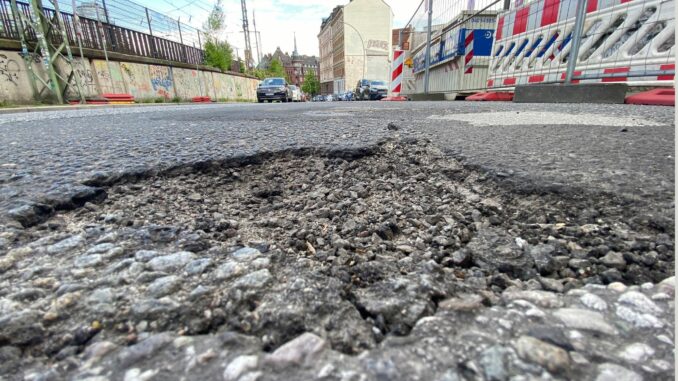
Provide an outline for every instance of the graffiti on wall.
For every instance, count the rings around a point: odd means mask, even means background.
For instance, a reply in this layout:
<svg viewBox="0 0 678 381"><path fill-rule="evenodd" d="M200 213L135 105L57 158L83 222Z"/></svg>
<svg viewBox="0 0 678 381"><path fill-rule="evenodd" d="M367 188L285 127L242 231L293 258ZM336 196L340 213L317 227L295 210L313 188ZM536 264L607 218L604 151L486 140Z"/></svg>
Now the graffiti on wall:
<svg viewBox="0 0 678 381"><path fill-rule="evenodd" d="M124 82L119 64L116 62L107 63L106 61L94 60L93 63L95 74L100 86L102 93L122 93L126 92Z"/></svg>
<svg viewBox="0 0 678 381"><path fill-rule="evenodd" d="M4 54L0 54L0 78L7 82L14 84L12 85L18 86L19 75L20 67L18 63L13 59L11 59Z"/></svg>
<svg viewBox="0 0 678 381"><path fill-rule="evenodd" d="M81 60L76 60L74 67L74 74L78 79L81 85L86 96L93 96L99 93L94 73L88 63L84 64ZM71 78L69 82L68 94L72 96L77 94L77 86L75 78Z"/></svg>
<svg viewBox="0 0 678 381"><path fill-rule="evenodd" d="M173 71L173 76L175 88L178 96L185 99L189 99L193 97L206 95L201 82L198 76L198 71L186 69L175 69Z"/></svg>
<svg viewBox="0 0 678 381"><path fill-rule="evenodd" d="M107 62L103 60L81 60L77 57L74 61L75 75L85 87L89 97L106 93L129 93L140 101L155 100L159 97L172 99L176 95L183 97L193 93L210 96L221 101L230 100L255 100L258 80L221 73L203 72L197 70L173 68L165 66L113 61ZM30 82L30 75L19 53L7 51L0 51L0 100L7 100L20 104L32 102L34 97ZM34 67L41 77L45 77L39 56L32 55L36 63ZM71 79L70 91L75 91L75 81ZM58 60L57 65L62 66L62 62Z"/></svg>
<svg viewBox="0 0 678 381"><path fill-rule="evenodd" d="M387 51L389 50L388 42L387 41L379 40L368 40L367 43L366 49L374 49L378 50Z"/></svg>
<svg viewBox="0 0 678 381"><path fill-rule="evenodd" d="M135 98L142 99L152 98L156 96L156 94L152 87L149 77L149 73L148 66L140 64L121 62L120 64L120 68L124 82L126 82L129 93L132 94Z"/></svg>
<svg viewBox="0 0 678 381"><path fill-rule="evenodd" d="M149 65L149 72L151 84L153 88L157 95L167 99L172 98L172 93L173 83L171 71L168 67L153 65Z"/></svg>

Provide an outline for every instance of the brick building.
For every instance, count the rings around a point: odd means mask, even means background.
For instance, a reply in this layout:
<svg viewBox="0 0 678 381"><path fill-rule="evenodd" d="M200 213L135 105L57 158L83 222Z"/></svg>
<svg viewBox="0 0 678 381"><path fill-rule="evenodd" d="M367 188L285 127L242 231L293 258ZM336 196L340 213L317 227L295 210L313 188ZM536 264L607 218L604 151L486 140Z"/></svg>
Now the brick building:
<svg viewBox="0 0 678 381"><path fill-rule="evenodd" d="M318 58L315 56L300 55L297 50L296 35L294 41L294 50L291 55L282 51L279 46L273 54L267 54L262 57L260 68L265 69L269 67L270 63L273 59L278 59L282 64L286 73L290 83L300 87L303 85L305 76L309 71L313 71L318 79L320 75Z"/></svg>

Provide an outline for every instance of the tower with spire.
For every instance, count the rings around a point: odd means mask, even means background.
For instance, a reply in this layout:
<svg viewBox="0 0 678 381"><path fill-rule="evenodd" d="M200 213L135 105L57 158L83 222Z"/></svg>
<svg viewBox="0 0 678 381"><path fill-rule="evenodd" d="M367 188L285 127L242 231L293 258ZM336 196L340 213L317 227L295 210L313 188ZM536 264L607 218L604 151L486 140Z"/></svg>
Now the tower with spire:
<svg viewBox="0 0 678 381"><path fill-rule="evenodd" d="M292 64L294 68L294 78L290 78L293 83L298 86L302 86L304 72L303 71L303 57L298 53L296 36L296 32L294 32L294 50L292 54Z"/></svg>
<svg viewBox="0 0 678 381"><path fill-rule="evenodd" d="M297 47L296 32L294 32L294 45L293 58L298 57L299 57L299 55Z"/></svg>

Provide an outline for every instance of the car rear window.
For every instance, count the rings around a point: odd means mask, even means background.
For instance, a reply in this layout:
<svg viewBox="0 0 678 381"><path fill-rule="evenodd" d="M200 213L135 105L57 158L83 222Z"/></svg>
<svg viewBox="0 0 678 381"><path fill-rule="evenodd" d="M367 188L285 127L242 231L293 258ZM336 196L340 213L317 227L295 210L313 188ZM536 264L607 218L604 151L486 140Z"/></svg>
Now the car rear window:
<svg viewBox="0 0 678 381"><path fill-rule="evenodd" d="M280 86L284 85L284 80L280 78L268 78L270 79L266 79L263 81L263 85L269 86L272 85L280 85Z"/></svg>
<svg viewBox="0 0 678 381"><path fill-rule="evenodd" d="M382 81L373 81L372 80L371 85L381 86L383 86L386 84Z"/></svg>

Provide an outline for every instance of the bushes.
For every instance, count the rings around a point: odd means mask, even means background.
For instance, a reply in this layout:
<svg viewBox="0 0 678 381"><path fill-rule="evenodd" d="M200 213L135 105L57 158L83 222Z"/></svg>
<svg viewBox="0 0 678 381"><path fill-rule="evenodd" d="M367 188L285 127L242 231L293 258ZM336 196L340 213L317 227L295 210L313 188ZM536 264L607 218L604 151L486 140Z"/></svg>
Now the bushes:
<svg viewBox="0 0 678 381"><path fill-rule="evenodd" d="M233 54L232 49L227 41L217 41L209 40L204 44L205 53L205 57L204 61L205 65L217 68L223 71L228 71L231 69L232 57Z"/></svg>

